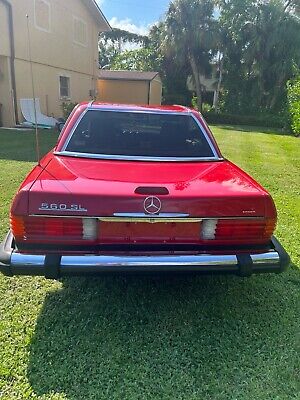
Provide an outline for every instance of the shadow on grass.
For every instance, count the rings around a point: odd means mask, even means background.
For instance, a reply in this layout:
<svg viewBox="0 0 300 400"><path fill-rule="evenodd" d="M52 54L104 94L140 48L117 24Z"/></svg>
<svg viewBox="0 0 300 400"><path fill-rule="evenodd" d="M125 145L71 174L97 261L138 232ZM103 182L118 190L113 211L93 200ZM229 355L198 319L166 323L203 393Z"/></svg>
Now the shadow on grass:
<svg viewBox="0 0 300 400"><path fill-rule="evenodd" d="M278 136L289 136L293 137L295 136L286 130L283 130L276 128L259 127L255 126L232 125L222 125L216 124L218 125L211 125L213 126L221 128L225 130L254 133L265 133L271 135Z"/></svg>
<svg viewBox="0 0 300 400"><path fill-rule="evenodd" d="M35 394L39 396L55 393L62 393L69 399L215 399L294 398L297 384L297 333L299 326L299 270L293 269L283 275L255 276L247 280L231 276L114 276L98 278L77 278L63 280L62 289L48 294L36 325L35 335L32 341L28 369L28 377Z"/></svg>
<svg viewBox="0 0 300 400"><path fill-rule="evenodd" d="M35 162L37 161L36 150L36 146L35 131L22 131L6 130L0 129L0 160ZM43 155L47 153L56 144L58 136L57 132L53 130L41 130L39 132L40 154Z"/></svg>

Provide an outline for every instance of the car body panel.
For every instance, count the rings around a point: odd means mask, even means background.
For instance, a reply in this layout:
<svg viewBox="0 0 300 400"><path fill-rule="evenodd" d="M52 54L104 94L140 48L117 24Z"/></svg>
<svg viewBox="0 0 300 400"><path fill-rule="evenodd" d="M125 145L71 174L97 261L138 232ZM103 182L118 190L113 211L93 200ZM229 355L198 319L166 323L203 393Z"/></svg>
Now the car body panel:
<svg viewBox="0 0 300 400"><path fill-rule="evenodd" d="M253 272L282 272L289 263L288 255L272 235L277 218L275 205L269 193L251 177L231 162L224 159L209 128L200 113L182 106L140 106L108 104L85 102L76 106L67 121L54 148L39 163L25 179L16 195L11 208L11 229L17 228L23 238L20 243L9 233L0 252L0 270L8 275L21 274L44 275L53 278L67 274L139 270L139 265L148 271L156 270L181 271L187 270L202 271L231 271L247 277ZM83 114L90 109L100 111L191 114L196 119L214 148L215 157L211 160L159 160L106 159L67 155L62 153L66 143ZM66 238L61 235L60 242L55 242L55 235L32 234L28 239L25 224L33 224L32 231L57 229L62 233L68 218L73 227L78 227L78 220L82 221L82 232ZM214 223L218 238L203 236L203 228L207 221ZM86 240L80 236L95 223L97 236ZM159 202L159 206L153 214L146 206L148 198ZM227 232L235 232L232 238Z"/></svg>
<svg viewBox="0 0 300 400"><path fill-rule="evenodd" d="M146 196L134 193L138 187L162 187L167 189L170 194L160 197L162 204L161 213L185 213L196 217L264 216L266 191L246 174L233 164L227 161L219 162L177 163L165 163L95 160L53 156L52 160L31 186L28 214L45 214L44 210L40 210L41 204L46 203L70 204L75 202L81 205L86 211L81 215L96 216L111 216L115 213L144 213L143 203Z"/></svg>

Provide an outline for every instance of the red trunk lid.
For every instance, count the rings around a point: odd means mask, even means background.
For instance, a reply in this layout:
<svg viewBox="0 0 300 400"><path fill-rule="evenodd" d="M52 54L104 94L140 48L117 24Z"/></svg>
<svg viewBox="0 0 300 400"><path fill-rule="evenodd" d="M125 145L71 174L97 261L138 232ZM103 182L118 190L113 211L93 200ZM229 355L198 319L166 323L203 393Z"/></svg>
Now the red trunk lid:
<svg viewBox="0 0 300 400"><path fill-rule="evenodd" d="M136 188L160 187L166 194L155 194L161 201L161 213L182 213L187 214L191 217L210 217L265 216L265 199L268 194L264 189L246 174L233 164L228 161L200 162L148 162L82 159L60 156L55 156L32 186L29 197L29 214L71 215L94 216L112 216L116 213L145 213L144 206L144 200L151 192L147 194L135 194Z"/></svg>

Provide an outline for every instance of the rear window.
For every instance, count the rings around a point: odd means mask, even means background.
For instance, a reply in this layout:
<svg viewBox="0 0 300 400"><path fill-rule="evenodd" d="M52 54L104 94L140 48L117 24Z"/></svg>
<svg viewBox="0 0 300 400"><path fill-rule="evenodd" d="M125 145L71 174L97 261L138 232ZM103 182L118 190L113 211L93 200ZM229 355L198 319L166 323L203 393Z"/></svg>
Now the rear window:
<svg viewBox="0 0 300 400"><path fill-rule="evenodd" d="M144 112L120 112L96 110L90 110L83 117L74 131L65 149L68 152L82 153L95 155L140 157L195 158L210 158L215 156L206 138L197 123L192 116L187 115L167 114L155 114Z"/></svg>

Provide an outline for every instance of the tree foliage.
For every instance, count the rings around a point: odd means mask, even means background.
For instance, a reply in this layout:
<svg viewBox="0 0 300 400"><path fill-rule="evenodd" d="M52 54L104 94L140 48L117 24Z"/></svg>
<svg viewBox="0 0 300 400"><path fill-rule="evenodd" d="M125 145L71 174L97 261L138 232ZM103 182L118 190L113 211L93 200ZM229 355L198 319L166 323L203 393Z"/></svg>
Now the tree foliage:
<svg viewBox="0 0 300 400"><path fill-rule="evenodd" d="M293 65L300 63L300 27L299 20L285 3L279 0L262 1L244 0L224 0L219 2L221 9L220 23L227 31L229 39L226 50L226 59L225 66L226 72L224 84L225 94L225 109L229 112L247 113L264 112L277 112L283 107L286 96L285 89L287 80L293 75Z"/></svg>
<svg viewBox="0 0 300 400"><path fill-rule="evenodd" d="M167 56L174 58L175 62L185 66L185 78L187 79L188 75L192 74L196 89L198 108L202 110L202 86L200 76L201 73L205 73L210 67L210 62L216 49L216 34L217 28L215 19L213 18L214 10L214 2L211 0L174 0L170 5L166 15L165 24L165 29L163 32L162 49Z"/></svg>
<svg viewBox="0 0 300 400"><path fill-rule="evenodd" d="M288 101L289 111L291 119L291 127L295 135L300 135L300 72L298 69L298 73L295 78L288 81L287 85L288 97Z"/></svg>
<svg viewBox="0 0 300 400"><path fill-rule="evenodd" d="M101 33L99 37L98 48L99 46L99 62L100 68L110 69L116 57L118 57L124 50L124 48L128 43L138 45L142 47L146 47L150 41L147 36L140 35L123 30L115 28L112 31L108 32Z"/></svg>
<svg viewBox="0 0 300 400"><path fill-rule="evenodd" d="M169 103L190 103L192 96L187 89L187 78L192 75L197 94L198 107L201 109L205 89L201 79L216 63L219 76L216 83L217 93L215 97L214 108L231 114L248 115L277 115L282 113L287 103L287 93L295 86L293 65L300 67L300 0L173 0L170 4L164 19L152 27L147 37L119 30L100 35L100 67L119 69L154 70L159 71L163 81L165 101ZM135 43L139 48L132 50L124 50L124 43ZM219 92L221 100L218 107Z"/></svg>
<svg viewBox="0 0 300 400"><path fill-rule="evenodd" d="M161 21L153 26L150 30L149 35L149 42L154 55L159 61L159 66L158 70L162 79L163 85L163 101L168 104L189 104L191 100L191 93L188 91L186 81L187 74L189 70L186 60L178 58L175 58L173 52L165 51L166 49L164 40L166 33L166 25L164 21Z"/></svg>
<svg viewBox="0 0 300 400"><path fill-rule="evenodd" d="M159 71L161 68L161 57L159 54L155 54L154 50L151 48L139 48L141 49L128 50L117 55L113 60L111 65L111 69L116 70L126 70L149 71Z"/></svg>

